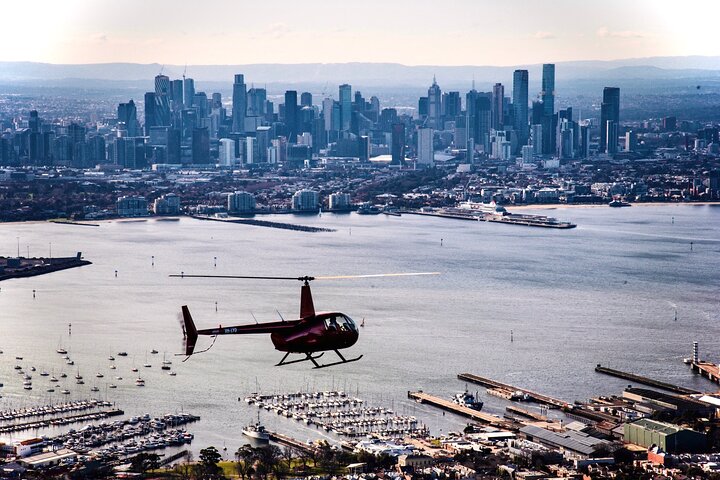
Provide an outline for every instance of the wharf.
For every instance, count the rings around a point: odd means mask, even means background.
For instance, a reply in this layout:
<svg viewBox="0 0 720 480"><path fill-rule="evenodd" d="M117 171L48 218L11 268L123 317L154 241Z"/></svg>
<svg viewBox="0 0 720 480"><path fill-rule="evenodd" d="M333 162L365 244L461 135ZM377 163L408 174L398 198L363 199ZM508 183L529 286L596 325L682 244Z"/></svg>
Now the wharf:
<svg viewBox="0 0 720 480"><path fill-rule="evenodd" d="M517 214L496 215L492 214L485 214L479 215L455 211L446 211L442 210L436 211L418 211L404 210L403 213L418 215L439 217L459 220L480 221L535 227L561 229L568 229L575 228L577 225L570 222L561 221L548 217L535 215Z"/></svg>
<svg viewBox="0 0 720 480"><path fill-rule="evenodd" d="M697 373L711 381L715 383L720 383L720 367L715 363L699 360L697 361L690 361L690 365L691 369L694 373Z"/></svg>
<svg viewBox="0 0 720 480"><path fill-rule="evenodd" d="M0 257L0 281L15 278L22 278L40 275L91 264L91 262L83 259L79 251L75 257L45 258L5 257Z"/></svg>
<svg viewBox="0 0 720 480"><path fill-rule="evenodd" d="M546 422L548 421L548 417L532 411L512 405L506 407L506 411L510 412L510 413L518 415L537 421Z"/></svg>
<svg viewBox="0 0 720 480"><path fill-rule="evenodd" d="M472 419L495 427L504 429L517 430L517 425L506 420L466 407L457 404L451 401L425 393L421 391L417 392L412 392L408 391L408 398L413 399L420 403L426 403L441 409L463 416L467 417Z"/></svg>
<svg viewBox="0 0 720 480"><path fill-rule="evenodd" d="M314 452L314 447L308 444L302 442L291 437L287 436L274 432L269 432L268 430L269 439L274 442L287 446L295 448L304 452Z"/></svg>
<svg viewBox="0 0 720 480"><path fill-rule="evenodd" d="M538 393L529 390L503 383L487 378L468 373L462 373L457 375L458 379L487 387L488 388L501 389L520 392L536 402L555 408L565 408L570 407L568 403L562 400Z"/></svg>
<svg viewBox="0 0 720 480"><path fill-rule="evenodd" d="M595 369L596 372L628 380L653 387L673 392L678 394L685 395L699 394L703 392L698 391L660 381L632 373L621 371L602 366L598 363Z"/></svg>

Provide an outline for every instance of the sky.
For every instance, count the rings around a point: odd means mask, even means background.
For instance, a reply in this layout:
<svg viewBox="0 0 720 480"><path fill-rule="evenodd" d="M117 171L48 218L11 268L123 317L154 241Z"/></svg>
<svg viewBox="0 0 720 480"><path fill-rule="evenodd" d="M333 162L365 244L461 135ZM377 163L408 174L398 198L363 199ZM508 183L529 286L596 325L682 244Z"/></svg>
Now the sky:
<svg viewBox="0 0 720 480"><path fill-rule="evenodd" d="M720 42L715 39L720 11L720 0L430 0L205 0L201 2L176 0L11 0L0 5L0 45L0 61L28 61L73 64L119 62L202 65L207 64L389 62L411 65L494 65L503 66L579 60L606 60L655 56L720 55Z"/></svg>

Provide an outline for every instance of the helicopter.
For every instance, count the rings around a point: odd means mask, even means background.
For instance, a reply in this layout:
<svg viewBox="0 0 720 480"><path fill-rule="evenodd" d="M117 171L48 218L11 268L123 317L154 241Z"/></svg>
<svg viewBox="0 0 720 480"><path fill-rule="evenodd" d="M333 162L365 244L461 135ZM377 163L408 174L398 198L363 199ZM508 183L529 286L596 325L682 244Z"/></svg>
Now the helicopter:
<svg viewBox="0 0 720 480"><path fill-rule="evenodd" d="M191 278L205 278L269 280L292 280L302 282L299 319L285 320L261 323L239 325L226 327L221 326L198 330L187 305L182 306L182 325L184 345L185 362L194 354L206 352L210 349L219 335L269 334L275 349L286 353L275 366L283 366L308 361L312 363L316 369L359 361L363 355L353 358L347 358L339 351L354 346L359 337L358 325L347 315L340 312L316 312L310 288L310 282L317 279L335 279L430 275L437 275L437 272L423 272L421 273L404 273L314 277L310 276L292 277L247 276L227 275L190 275L183 273L170 277ZM205 350L196 353L195 349L199 335L213 336L213 343ZM320 365L317 360L327 351L333 351L340 360ZM304 358L287 360L291 354L304 354Z"/></svg>

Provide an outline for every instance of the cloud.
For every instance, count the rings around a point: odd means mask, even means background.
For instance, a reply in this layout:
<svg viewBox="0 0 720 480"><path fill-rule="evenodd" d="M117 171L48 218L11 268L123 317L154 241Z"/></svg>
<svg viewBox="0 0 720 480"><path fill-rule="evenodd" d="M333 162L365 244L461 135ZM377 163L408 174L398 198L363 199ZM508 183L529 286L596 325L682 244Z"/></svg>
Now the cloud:
<svg viewBox="0 0 720 480"><path fill-rule="evenodd" d="M535 39L544 40L549 40L556 39L557 37L554 33L546 31L538 31L533 35Z"/></svg>
<svg viewBox="0 0 720 480"><path fill-rule="evenodd" d="M615 31L611 30L606 27L601 27L596 31L596 35L601 38L645 38L647 35L642 32L625 30L626 31Z"/></svg>
<svg viewBox="0 0 720 480"><path fill-rule="evenodd" d="M269 25L263 32L263 35L278 39L284 37L292 32L290 28L286 23L281 22L277 22Z"/></svg>

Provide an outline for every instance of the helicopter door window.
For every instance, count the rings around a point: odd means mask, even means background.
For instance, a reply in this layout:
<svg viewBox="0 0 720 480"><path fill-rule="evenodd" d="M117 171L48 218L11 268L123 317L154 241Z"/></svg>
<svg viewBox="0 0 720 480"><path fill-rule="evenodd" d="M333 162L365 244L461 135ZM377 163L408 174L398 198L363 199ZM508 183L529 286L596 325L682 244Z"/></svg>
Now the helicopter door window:
<svg viewBox="0 0 720 480"><path fill-rule="evenodd" d="M326 326L327 329L333 331L339 331L340 327L338 323L338 319L335 317L330 317L325 320Z"/></svg>

